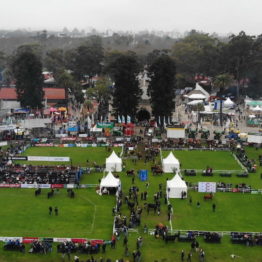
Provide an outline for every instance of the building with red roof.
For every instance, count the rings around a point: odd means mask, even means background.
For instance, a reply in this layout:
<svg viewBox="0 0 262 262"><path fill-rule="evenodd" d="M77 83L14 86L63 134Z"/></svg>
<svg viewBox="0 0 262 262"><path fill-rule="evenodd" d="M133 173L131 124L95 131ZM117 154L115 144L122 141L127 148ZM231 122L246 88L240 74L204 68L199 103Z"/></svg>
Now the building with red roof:
<svg viewBox="0 0 262 262"><path fill-rule="evenodd" d="M47 105L48 105L52 106L56 104L65 105L67 102L67 95L64 88L43 88L44 94L44 101L46 101ZM0 93L1 109L10 109L16 107L20 107L18 102L17 101L17 97L16 88L12 87L0 87Z"/></svg>

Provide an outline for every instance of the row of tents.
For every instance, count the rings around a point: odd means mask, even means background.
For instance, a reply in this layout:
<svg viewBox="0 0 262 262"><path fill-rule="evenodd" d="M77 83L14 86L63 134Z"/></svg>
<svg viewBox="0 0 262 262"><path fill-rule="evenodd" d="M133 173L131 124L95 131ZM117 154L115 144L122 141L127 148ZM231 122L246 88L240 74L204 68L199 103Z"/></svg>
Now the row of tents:
<svg viewBox="0 0 262 262"><path fill-rule="evenodd" d="M172 152L170 152L170 154L165 158L162 161L163 172L166 173L173 173L180 170L180 163L178 159L174 156ZM111 155L107 158L106 159L106 169L105 169L107 172L112 171L117 172L121 172L122 170L122 160L121 158L117 156L117 154L113 151Z"/></svg>
<svg viewBox="0 0 262 262"><path fill-rule="evenodd" d="M183 195L183 198L187 196L187 186L185 182L180 176L177 172L176 174L171 180L167 180L166 191L167 197L170 198L181 198ZM99 192L101 196L104 192L111 192L115 193L120 190L121 190L121 180L113 175L111 171L101 180L100 184L100 188Z"/></svg>

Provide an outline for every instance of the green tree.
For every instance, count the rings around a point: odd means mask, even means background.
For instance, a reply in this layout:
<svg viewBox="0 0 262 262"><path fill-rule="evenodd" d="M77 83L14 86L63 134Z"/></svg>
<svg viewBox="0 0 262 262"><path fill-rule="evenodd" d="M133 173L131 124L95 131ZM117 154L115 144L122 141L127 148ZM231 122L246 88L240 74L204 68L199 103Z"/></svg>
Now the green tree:
<svg viewBox="0 0 262 262"><path fill-rule="evenodd" d="M105 77L103 77L97 81L94 87L90 88L87 89L87 97L94 98L96 99L99 104L98 109L98 119L102 118L101 117L105 118L108 112L109 102L109 101L112 94L111 86L112 88L112 83L109 78Z"/></svg>
<svg viewBox="0 0 262 262"><path fill-rule="evenodd" d="M81 45L72 52L68 54L67 59L69 59L68 64L71 68L70 68L73 72L74 77L78 80L86 79L87 75L89 79L93 77L95 75L100 73L102 69L102 63L104 55L103 53L103 49L102 45L101 38L97 37L91 37L87 42Z"/></svg>
<svg viewBox="0 0 262 262"><path fill-rule="evenodd" d="M109 64L108 70L114 82L115 82L113 94L113 106L115 115L125 116L126 120L128 114L134 120L136 113L137 109L142 92L139 86L139 82L138 81L137 76L140 70L140 67L136 56L132 53L129 53L120 55Z"/></svg>
<svg viewBox="0 0 262 262"><path fill-rule="evenodd" d="M44 62L44 64L47 70L53 72L55 79L57 79L58 75L64 72L65 70L66 63L65 62L64 55L64 51L61 49L54 49L52 50L47 52L46 55Z"/></svg>
<svg viewBox="0 0 262 262"><path fill-rule="evenodd" d="M175 76L176 74L176 67L175 63L173 59L166 55L162 55L155 60L149 68L148 73L149 78L149 82L148 93L151 99L152 112L156 119L160 118L163 125L163 119L170 116L175 106L174 100L175 96L176 80Z"/></svg>
<svg viewBox="0 0 262 262"><path fill-rule="evenodd" d="M0 72L5 68L6 64L6 56L4 52L0 51Z"/></svg>
<svg viewBox="0 0 262 262"><path fill-rule="evenodd" d="M233 76L229 74L225 73L227 74L221 74L216 76L214 79L213 83L216 88L219 88L219 93L218 91L217 95L220 96L220 125L223 126L223 110L222 97L222 93L226 87L228 87L233 81Z"/></svg>
<svg viewBox="0 0 262 262"><path fill-rule="evenodd" d="M64 88L67 96L70 94L74 95L75 98L78 103L83 103L84 99L82 91L82 88L78 81L75 81L73 77L70 73L66 72L62 72L64 73L58 75L57 80L57 86L60 88Z"/></svg>
<svg viewBox="0 0 262 262"><path fill-rule="evenodd" d="M28 49L29 50L22 51L20 50L14 58L12 65L12 69L14 77L16 81L16 90L18 97L18 101L21 101L21 106L25 107L36 108L42 108L42 102L44 94L43 89L42 64L39 58L35 53Z"/></svg>
<svg viewBox="0 0 262 262"><path fill-rule="evenodd" d="M262 96L262 87L261 89L262 83L262 35L259 35L255 40L254 42L252 56L252 60L251 64L249 68L249 73L248 77L249 81L248 86L246 89L248 95L254 98L258 98Z"/></svg>
<svg viewBox="0 0 262 262"><path fill-rule="evenodd" d="M238 84L237 89L237 98L239 95L239 91L241 87L241 80L247 77L248 77L252 62L253 58L253 54L254 38L253 36L246 35L245 32L241 31L238 35L231 35L229 43L225 47L225 51L227 55L228 60L226 61L227 67L228 67L226 72L233 74L234 78L236 79Z"/></svg>
<svg viewBox="0 0 262 262"><path fill-rule="evenodd" d="M219 58L220 50L220 41L215 37L208 34L196 32L195 30L192 30L186 37L177 41L174 45L172 49L172 56L175 60L177 68L177 71L180 77L184 82L193 84L195 74L203 74L207 76L214 76L218 74L220 70ZM182 86L183 89L186 86Z"/></svg>

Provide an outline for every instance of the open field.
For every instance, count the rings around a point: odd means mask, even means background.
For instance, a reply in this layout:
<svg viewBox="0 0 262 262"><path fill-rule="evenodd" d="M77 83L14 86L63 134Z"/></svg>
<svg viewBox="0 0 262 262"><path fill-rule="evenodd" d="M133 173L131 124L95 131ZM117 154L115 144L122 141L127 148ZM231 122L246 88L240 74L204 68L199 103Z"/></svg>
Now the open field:
<svg viewBox="0 0 262 262"><path fill-rule="evenodd" d="M241 170L241 167L231 154L233 153L226 151L200 151L196 150L188 151L184 151L180 150L182 151L173 151L174 156L180 161L182 170L183 169L202 169L204 170L208 166L213 168L213 170ZM166 157L169 153L169 151L163 151L163 157Z"/></svg>
<svg viewBox="0 0 262 262"><path fill-rule="evenodd" d="M97 147L93 148L91 147L87 148L75 147L30 147L21 155L30 156L52 156L69 157L72 161L72 165L78 166L82 166L87 167L87 159L91 163L95 162L99 165L105 164L105 160L111 153L107 151L106 147ZM27 161L17 161L17 163L27 164L40 165L59 165L63 164L66 165L70 165L70 162L55 162ZM121 153L121 147L117 147L113 149L117 153Z"/></svg>
<svg viewBox="0 0 262 262"><path fill-rule="evenodd" d="M47 193L50 190L42 190L41 196L35 197L33 189L0 189L0 203L2 212L0 218L0 231L2 236L21 236L44 237L87 237L91 238L94 236L98 238L107 238L111 235L113 221L112 210L115 200L113 196L106 196L102 197L95 193L95 189L83 189L75 190L77 196L73 199L69 198L65 189L61 189L55 193L54 197L47 199ZM57 216L48 214L48 210L49 206L58 207L59 211L59 215Z"/></svg>
<svg viewBox="0 0 262 262"><path fill-rule="evenodd" d="M44 194L37 198L33 195L34 190L28 189L0 189L0 203L4 213L0 217L0 231L2 235L13 235L69 237L79 237L111 239L113 218L111 212L115 202L114 196L100 196L96 194L94 189L75 189L76 195L75 199L68 198L65 189L60 191L53 199L46 199L47 190L43 190ZM262 231L261 217L262 209L262 195L258 195L234 193L216 193L213 201L203 201L203 194L190 191L189 194L192 198L193 202L191 207L188 200L175 199L171 200L174 210L172 222L173 229L223 231L248 231L255 232ZM141 225L138 229L138 233L129 233L129 240L128 244L130 255L128 261L132 261L132 252L136 247L135 243L138 236L142 235L144 242L141 250L142 254L142 261L164 261L169 262L180 261L180 253L183 248L187 254L190 249L190 243L179 242L166 244L162 239L156 239L151 235L142 233L144 224L153 229L158 222L171 226L167 220L167 213L163 198L161 200L161 213L159 217L151 211L149 215L143 210ZM261 246L249 247L243 245L230 243L229 237L223 236L221 244L209 244L204 242L202 237L197 238L206 253L206 261L225 262L232 261L231 254L238 255L237 261L244 262L261 262ZM208 164L215 169L241 169L238 164L228 152L177 151L185 155L181 158L183 168L205 169ZM86 159L101 164L105 164L105 159L110 153L106 152L105 148L52 148L60 151L52 152L53 156L70 156L74 162L83 163L86 167ZM212 177L204 177L199 174L195 177L185 177L186 181L196 182L201 181L221 181L234 184L243 183L251 184L255 188L262 188L262 179L260 179L261 167L259 167L257 173L250 174L249 178L239 178L234 175L230 178L221 178L216 174ZM61 261L61 254L57 254L54 242L52 254L43 255L22 254L17 252L0 251L0 261ZM165 174L154 177L150 171L148 179L149 185L146 189L146 182L142 182L136 176L134 184L140 188L139 192L148 191L148 202L153 202L153 194L159 190L159 184L163 184L163 191L165 192L166 179L172 178L174 174ZM124 257L123 237L121 236L116 249L111 249L108 245L106 254L93 255L96 259L102 257L115 260ZM126 169L150 169L152 162L138 161L135 165L131 160L125 159ZM81 184L98 184L98 180L102 178L103 173L92 173L81 178ZM132 185L132 178L126 175L124 171L119 174L125 194ZM24 152L30 155L49 155L51 148L31 148L38 151ZM48 215L48 205L59 207L60 213L58 217ZM247 151L249 157L256 160L261 153L249 147ZM130 213L125 203L121 210L122 214L129 216ZM79 254L81 261L91 257L85 254ZM194 253L192 262L200 261L198 255ZM191 153L200 153L197 161ZM212 203L216 203L216 212L212 212ZM185 167L187 162L199 166ZM139 200L139 205L143 206L145 201ZM196 201L200 201L200 208L196 207ZM95 222L92 231L92 220ZM227 153L221 155L212 153ZM94 213L94 203L97 207ZM176 151L175 155L180 159Z"/></svg>

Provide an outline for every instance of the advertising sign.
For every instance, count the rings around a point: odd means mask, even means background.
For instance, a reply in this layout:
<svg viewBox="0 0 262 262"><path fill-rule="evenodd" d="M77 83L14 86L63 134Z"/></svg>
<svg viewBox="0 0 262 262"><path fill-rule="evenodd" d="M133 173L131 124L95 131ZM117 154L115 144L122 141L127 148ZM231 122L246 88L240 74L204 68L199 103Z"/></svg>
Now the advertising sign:
<svg viewBox="0 0 262 262"><path fill-rule="evenodd" d="M214 182L198 182L198 192L202 192L207 193L207 192L212 193L210 192L215 193L216 191L216 183Z"/></svg>
<svg viewBox="0 0 262 262"><path fill-rule="evenodd" d="M70 157L56 157L40 156L28 156L28 161L43 161L58 162L68 162L70 161Z"/></svg>

